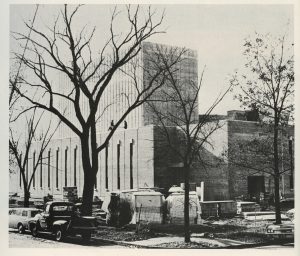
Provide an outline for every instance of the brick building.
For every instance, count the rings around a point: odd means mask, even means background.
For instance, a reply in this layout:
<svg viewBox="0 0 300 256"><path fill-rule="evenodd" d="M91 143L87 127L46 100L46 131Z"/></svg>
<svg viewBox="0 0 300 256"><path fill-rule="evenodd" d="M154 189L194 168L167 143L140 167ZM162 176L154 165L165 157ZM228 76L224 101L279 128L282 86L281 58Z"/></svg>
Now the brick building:
<svg viewBox="0 0 300 256"><path fill-rule="evenodd" d="M261 193L266 196L274 194L274 179L270 174L274 174L273 147L273 135L272 126L264 125L259 122L252 120L253 116L247 117L247 112L239 116L232 116L233 112L229 112L227 124L228 136L228 165L229 187L229 193L232 199L241 195L245 196L258 198ZM294 158L294 147L293 143L294 133L294 126L286 125L279 128L278 144L279 156L279 172L281 172L280 183L280 193L283 198L294 198L294 170L293 166ZM242 145L245 144L252 148L241 149L241 153L238 154L240 148L235 145ZM238 164L245 161L245 167L249 166L252 168L245 168ZM241 158L237 161L237 157ZM245 152L246 149L250 152Z"/></svg>

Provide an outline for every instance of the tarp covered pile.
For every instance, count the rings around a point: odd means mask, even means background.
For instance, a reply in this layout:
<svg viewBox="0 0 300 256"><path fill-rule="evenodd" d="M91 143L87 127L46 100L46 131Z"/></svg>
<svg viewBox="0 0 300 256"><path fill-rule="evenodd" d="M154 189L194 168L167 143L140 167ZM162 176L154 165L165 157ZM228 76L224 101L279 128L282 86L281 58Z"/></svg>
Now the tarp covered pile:
<svg viewBox="0 0 300 256"><path fill-rule="evenodd" d="M163 218L163 208L165 200L163 195L159 192L151 191L142 191L138 192L134 192L132 196L132 202L133 214L131 222L133 224L140 222L163 223L164 219Z"/></svg>
<svg viewBox="0 0 300 256"><path fill-rule="evenodd" d="M183 224L184 222L184 193L180 192L174 192L168 196L166 200L167 214L167 218L170 223L177 224ZM190 223L193 224L199 223L200 219L201 209L198 197L195 192L190 192L189 197L189 215Z"/></svg>

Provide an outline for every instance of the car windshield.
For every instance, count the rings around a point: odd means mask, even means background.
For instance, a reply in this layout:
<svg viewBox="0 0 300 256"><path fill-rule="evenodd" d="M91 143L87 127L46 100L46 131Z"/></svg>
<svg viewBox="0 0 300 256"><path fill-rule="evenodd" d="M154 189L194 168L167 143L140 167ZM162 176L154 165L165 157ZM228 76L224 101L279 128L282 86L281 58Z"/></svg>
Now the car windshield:
<svg viewBox="0 0 300 256"><path fill-rule="evenodd" d="M72 214L74 209L74 206L70 205L56 205L58 206L53 206L53 211L54 215L66 215L64 214L68 215Z"/></svg>
<svg viewBox="0 0 300 256"><path fill-rule="evenodd" d="M14 209L10 210L9 211L10 216L11 215L16 214L16 210Z"/></svg>

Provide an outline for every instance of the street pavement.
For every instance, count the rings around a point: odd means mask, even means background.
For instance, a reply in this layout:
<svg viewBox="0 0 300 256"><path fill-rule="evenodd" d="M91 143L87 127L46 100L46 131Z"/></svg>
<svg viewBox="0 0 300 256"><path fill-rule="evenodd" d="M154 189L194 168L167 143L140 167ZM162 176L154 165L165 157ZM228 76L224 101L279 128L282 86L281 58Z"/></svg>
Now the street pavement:
<svg viewBox="0 0 300 256"><path fill-rule="evenodd" d="M83 243L81 238L77 237L73 238L68 238L63 242L57 242L49 235L40 234L38 238L32 237L31 233L19 234L15 231L9 230L9 247L12 248L73 248L94 247L101 247L107 249L111 248L112 249L124 249L129 248L121 245L117 245L97 240L92 240L87 244Z"/></svg>
<svg viewBox="0 0 300 256"><path fill-rule="evenodd" d="M271 250L286 249L294 249L294 243L285 243L287 244L277 245L272 245L260 246L254 248L256 249L266 249Z"/></svg>

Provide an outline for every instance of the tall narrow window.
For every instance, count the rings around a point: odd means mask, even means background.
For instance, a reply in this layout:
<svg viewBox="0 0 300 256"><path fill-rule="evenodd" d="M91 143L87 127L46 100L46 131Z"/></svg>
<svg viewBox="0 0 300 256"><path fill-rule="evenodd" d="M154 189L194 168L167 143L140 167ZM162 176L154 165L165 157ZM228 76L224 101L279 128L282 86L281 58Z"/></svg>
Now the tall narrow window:
<svg viewBox="0 0 300 256"><path fill-rule="evenodd" d="M47 180L48 180L47 184L48 182L48 188L52 187L51 186L51 182L50 184L51 180L50 172L51 164L50 166L51 160L51 153L49 149L48 154L48 176L47 174L48 178Z"/></svg>
<svg viewBox="0 0 300 256"><path fill-rule="evenodd" d="M75 147L74 150L74 186L77 186L77 176L76 171L77 157L77 147Z"/></svg>
<svg viewBox="0 0 300 256"><path fill-rule="evenodd" d="M34 189L35 187L35 158L36 152L34 152L33 155L33 159L32 172L32 177L33 175L32 179L32 184Z"/></svg>
<svg viewBox="0 0 300 256"><path fill-rule="evenodd" d="M40 160L40 188L44 187L43 186L43 162L42 158L43 158L41 153Z"/></svg>
<svg viewBox="0 0 300 256"><path fill-rule="evenodd" d="M58 189L58 182L59 168L59 149L57 149L56 152L56 189Z"/></svg>
<svg viewBox="0 0 300 256"><path fill-rule="evenodd" d="M130 169L130 189L133 189L133 142L131 142L130 145L130 167L129 165Z"/></svg>
<svg viewBox="0 0 300 256"><path fill-rule="evenodd" d="M105 188L108 189L108 146L106 146L105 151Z"/></svg>
<svg viewBox="0 0 300 256"><path fill-rule="evenodd" d="M68 149L67 147L65 150L65 187L67 187L67 178L68 178L67 174L68 176L67 172L68 164L67 165L68 159L67 160L68 155L67 157Z"/></svg>
<svg viewBox="0 0 300 256"><path fill-rule="evenodd" d="M120 144L121 143L117 144L117 189L120 189Z"/></svg>
<svg viewBox="0 0 300 256"><path fill-rule="evenodd" d="M19 177L19 186L22 187L22 175L21 170L20 168ZM22 165L22 153L20 156L20 162Z"/></svg>

